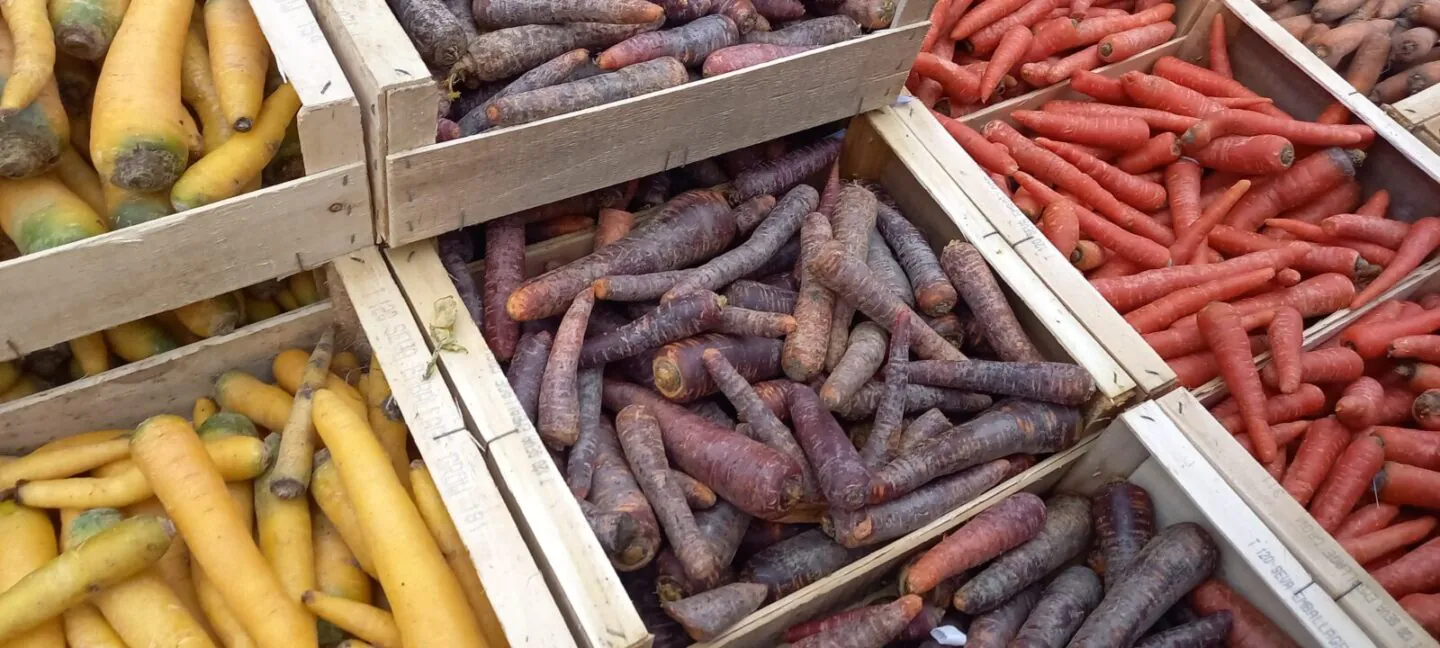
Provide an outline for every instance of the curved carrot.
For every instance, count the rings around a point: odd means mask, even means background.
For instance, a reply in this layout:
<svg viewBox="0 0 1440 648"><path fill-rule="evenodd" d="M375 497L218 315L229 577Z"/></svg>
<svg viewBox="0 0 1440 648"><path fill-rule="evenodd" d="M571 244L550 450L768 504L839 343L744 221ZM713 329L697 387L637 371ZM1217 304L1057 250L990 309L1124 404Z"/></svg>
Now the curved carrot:
<svg viewBox="0 0 1440 648"><path fill-rule="evenodd" d="M1115 166L1126 172L1135 174L1142 173L1165 166L1178 160L1181 152L1176 134L1169 132L1162 132L1151 139L1139 148L1134 149L1122 156L1115 162Z"/></svg>
<svg viewBox="0 0 1440 648"><path fill-rule="evenodd" d="M1079 114L1133 116L1146 121L1153 131L1167 131L1180 134L1198 122L1198 118L1157 109L1122 105L1112 105L1107 103L1053 100L1041 105L1041 111L1068 114ZM1130 102L1127 94L1121 101Z"/></svg>
<svg viewBox="0 0 1440 648"><path fill-rule="evenodd" d="M1241 407L1247 433L1256 449L1256 456L1263 463L1273 462L1277 453L1276 441L1266 418L1264 392L1250 352L1249 338L1240 323L1239 313L1232 305L1218 302L1207 306L1200 311L1197 321L1202 335L1215 356L1225 382Z"/></svg>
<svg viewBox="0 0 1440 648"><path fill-rule="evenodd" d="M1293 393L1300 385L1302 372L1300 364L1301 346L1304 330L1304 323L1299 311L1291 307L1283 307L1276 310L1267 332L1272 358L1271 365L1275 367L1279 390L1283 393Z"/></svg>
<svg viewBox="0 0 1440 648"><path fill-rule="evenodd" d="M1176 32L1177 27L1174 22L1165 21L1150 24L1120 32L1107 36L1099 42L1099 54L1102 61L1112 63L1127 59L1139 53L1167 42Z"/></svg>
<svg viewBox="0 0 1440 648"><path fill-rule="evenodd" d="M1170 264L1170 254L1166 248L1152 240L1129 232L1112 222L1077 204L1075 210L1081 231L1095 242L1119 256L1129 259L1146 268L1163 268ZM1064 199L1058 192L1026 173L1017 171L1013 176L1017 182L1047 205Z"/></svg>
<svg viewBox="0 0 1440 648"><path fill-rule="evenodd" d="M1265 134L1254 136L1226 136L1215 138L1206 145L1188 151L1188 155L1207 168L1246 175L1268 175L1286 170L1293 164L1295 153L1293 144L1282 136Z"/></svg>
<svg viewBox="0 0 1440 648"><path fill-rule="evenodd" d="M1393 262L1385 267L1384 271L1352 300L1349 308L1356 309L1364 305L1392 287L1422 263L1440 244L1440 217L1426 217L1414 223L1406 240L1396 252Z"/></svg>
<svg viewBox="0 0 1440 648"><path fill-rule="evenodd" d="M1143 146L1150 138L1150 130L1147 123L1135 117L1076 115L1067 115L1028 110L1018 110L1011 113L1010 117L1020 124L1043 136L1062 141L1111 149L1128 150Z"/></svg>
<svg viewBox="0 0 1440 648"><path fill-rule="evenodd" d="M1203 117L1200 122L1186 131L1182 138L1182 146L1187 152L1203 148L1215 139L1227 135L1276 135L1290 140L1293 144L1320 147L1338 146L1359 148L1366 145L1374 136L1373 130L1363 125L1329 125L1271 116L1248 110L1226 109Z"/></svg>
<svg viewBox="0 0 1440 648"><path fill-rule="evenodd" d="M1089 175L1117 198L1137 209L1148 212L1159 209L1166 204L1166 188L1160 185L1127 173L1096 158L1075 145L1038 136L1034 141L1074 165L1083 172ZM1197 209L1199 179L1197 174L1195 186L1197 193Z"/></svg>
<svg viewBox="0 0 1440 648"><path fill-rule="evenodd" d="M1219 279L1177 291L1125 315L1125 319L1137 331L1143 334L1163 329L1179 318L1198 311L1212 301L1225 301L1247 293L1274 277L1276 271L1272 268L1262 268Z"/></svg>
<svg viewBox="0 0 1440 648"><path fill-rule="evenodd" d="M947 132L975 161L988 170L1008 176L1016 172L1020 167L1006 149L1001 146L991 142L978 132L964 123L932 110L932 114Z"/></svg>
<svg viewBox="0 0 1440 648"><path fill-rule="evenodd" d="M1029 48L1033 37L1031 30L1021 25L1013 25L1005 32L986 65L981 80L981 103L987 103L1001 81L1021 59Z"/></svg>
<svg viewBox="0 0 1440 648"><path fill-rule="evenodd" d="M1384 463L1383 441L1372 435L1362 435L1352 440L1335 462L1327 477L1316 492L1308 510L1319 525L1328 532L1334 531L1343 522L1344 518L1369 488L1372 480Z"/></svg>
<svg viewBox="0 0 1440 648"><path fill-rule="evenodd" d="M1370 242L1392 249L1398 249L1403 243L1410 230L1410 224L1398 221L1358 214L1348 214L1340 213L1321 220L1320 225L1326 234L1338 237L1355 239Z"/></svg>
<svg viewBox="0 0 1440 648"><path fill-rule="evenodd" d="M1075 204L1063 199L1045 206L1041 219L1041 232L1064 257L1070 258L1075 251L1079 240L1080 229Z"/></svg>
<svg viewBox="0 0 1440 648"><path fill-rule="evenodd" d="M1129 102L1129 98L1125 93L1121 81L1087 70L1076 70L1070 75L1071 89L1094 98L1100 102L1107 104L1124 104Z"/></svg>
<svg viewBox="0 0 1440 648"><path fill-rule="evenodd" d="M1223 13L1217 13L1212 20L1208 37L1209 68L1216 73L1229 78L1234 78L1228 52L1228 46Z"/></svg>
<svg viewBox="0 0 1440 648"><path fill-rule="evenodd" d="M1212 229L1225 219L1249 191L1252 183L1248 180L1240 180L1233 185L1213 203L1203 211L1198 219L1180 235L1170 249L1172 259L1187 260L1194 259L1202 244Z"/></svg>
<svg viewBox="0 0 1440 648"><path fill-rule="evenodd" d="M1282 487L1302 506L1307 505L1350 440L1350 434L1331 416L1311 423L1305 434L1293 461L1281 482Z"/></svg>

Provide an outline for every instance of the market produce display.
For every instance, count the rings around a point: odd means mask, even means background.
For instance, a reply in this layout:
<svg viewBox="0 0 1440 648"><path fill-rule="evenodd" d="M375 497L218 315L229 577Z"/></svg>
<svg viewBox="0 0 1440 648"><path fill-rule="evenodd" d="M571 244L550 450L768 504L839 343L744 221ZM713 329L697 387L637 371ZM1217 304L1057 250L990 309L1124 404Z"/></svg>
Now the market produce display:
<svg viewBox="0 0 1440 648"><path fill-rule="evenodd" d="M1437 295L1429 293L1416 302L1390 299L1313 351L1302 351L1296 340L1275 335L1275 324L1270 327L1273 360L1258 371L1248 357L1221 359L1222 375L1233 396L1212 406L1211 412L1295 500L1431 634L1440 637L1440 581L1431 565L1440 546L1434 534L1440 503L1440 424L1435 408L1440 389L1440 355L1434 351L1440 324ZM1230 306L1217 302L1200 311L1199 325L1209 346L1246 343L1245 334Z"/></svg>
<svg viewBox="0 0 1440 648"><path fill-rule="evenodd" d="M398 414L384 371L372 361L368 369L333 351L333 335L327 330L312 350L286 349L273 360L275 385L240 371L223 372L214 383L213 397L197 400L191 420L168 414L153 416L132 429L100 430L53 441L27 455L0 459L0 643L30 646L370 646L433 645L482 647L508 645L465 548L424 462L409 460L407 427Z"/></svg>
<svg viewBox="0 0 1440 648"><path fill-rule="evenodd" d="M1098 81L1090 70L1126 59L1170 40L1176 32L1174 3L1149 0L981 0L938 0L929 15L931 23L905 87L928 107L937 108L950 117L960 117L988 104L1070 79L1079 88Z"/></svg>
<svg viewBox="0 0 1440 648"><path fill-rule="evenodd" d="M846 609L791 625L783 638L797 648L874 648L924 640L923 646L958 645L929 639L965 637L965 647L984 648L1011 646L1093 647L1262 646L1298 646L1245 598L1218 578L1219 550L1206 530L1189 521L1158 529L1150 493L1130 482L1116 481L1105 486L1092 498L1057 492L1044 499L1029 493L1014 494L980 513L929 550L908 561L889 583Z"/></svg>
<svg viewBox="0 0 1440 648"><path fill-rule="evenodd" d="M516 397L554 458L603 548L662 644L715 637L758 608L814 582L871 550L915 530L1080 439L1083 407L1097 391L1093 378L1077 365L1046 361L1019 324L1000 285L976 249L959 240L936 250L875 184L839 181L839 137L815 132L742 150L652 177L515 214L439 240L439 254L494 354L504 362ZM527 271L526 237L549 223L581 214L595 224L596 241L548 272ZM483 272L476 281L466 263L483 259Z"/></svg>
<svg viewBox="0 0 1440 648"><path fill-rule="evenodd" d="M1339 71L1355 89L1377 103L1394 103L1434 85L1440 78L1440 52L1434 48L1440 37L1440 4L1429 1L1375 1L1332 0L1285 2L1265 1L1256 2L1290 34L1300 41L1326 65Z"/></svg>
<svg viewBox="0 0 1440 648"><path fill-rule="evenodd" d="M0 362L0 403L15 401L79 379L98 375L111 369L158 355L201 340L231 333L237 329L320 301L325 298L313 272L304 272L278 280L266 282L91 334L29 354L18 360Z"/></svg>
<svg viewBox="0 0 1440 648"><path fill-rule="evenodd" d="M301 105L297 92L271 66L269 47L247 2L236 0L198 4L146 0L126 6L59 2L47 12L24 2L3 10L6 28L0 30L0 74L7 78L0 111L0 261L49 250L90 237L146 223L304 175L295 117ZM0 380L0 403L125 363L143 359L191 341L229 333L235 328L320 299L309 272L201 301L35 352L0 374L24 370L17 383Z"/></svg>
<svg viewBox="0 0 1440 648"><path fill-rule="evenodd" d="M438 110L437 139L442 141L535 121L678 86L697 78L724 74L858 37L865 31L888 28L894 17L895 3L878 0L660 0L559 0L530 4L506 0L390 0L390 6L418 52L447 93Z"/></svg>

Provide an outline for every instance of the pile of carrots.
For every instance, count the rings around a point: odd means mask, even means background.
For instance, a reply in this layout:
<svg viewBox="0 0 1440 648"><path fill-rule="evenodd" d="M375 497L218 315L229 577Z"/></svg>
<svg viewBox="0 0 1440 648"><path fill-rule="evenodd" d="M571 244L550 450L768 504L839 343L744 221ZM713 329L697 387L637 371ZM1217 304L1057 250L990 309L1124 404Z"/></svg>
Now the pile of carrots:
<svg viewBox="0 0 1440 648"><path fill-rule="evenodd" d="M18 400L79 379L98 375L113 368L136 362L209 338L231 333L238 327L258 322L321 301L325 297L314 272L306 271L278 280L268 281L127 323L30 353L17 360L0 361L0 404Z"/></svg>
<svg viewBox="0 0 1440 648"><path fill-rule="evenodd" d="M443 86L459 92L441 100L436 139L443 141L556 116L677 86L697 77L724 74L858 37L862 30L886 29L894 18L895 3L879 0L578 0L526 2L508 0L391 0L390 6L422 58Z"/></svg>
<svg viewBox="0 0 1440 648"><path fill-rule="evenodd" d="M1394 103L1440 82L1440 54L1435 46L1440 38L1440 3L1433 0L1299 0L1288 2L1256 2L1289 33L1304 44L1328 66L1340 72L1357 92L1368 95L1375 103Z"/></svg>
<svg viewBox="0 0 1440 648"><path fill-rule="evenodd" d="M867 596L855 607L789 627L783 638L797 648L877 648L896 641L965 637L965 647L1000 648L1007 646L1067 646L1075 648L1214 646L1249 646L1292 647L1297 645L1247 600L1215 577L1220 553L1204 528L1188 522L1157 529L1153 504L1147 491L1127 481L1106 483L1092 498L1057 493L1044 500L1030 493L1015 494L981 512L934 547L910 560L897 574L895 585Z"/></svg>
<svg viewBox="0 0 1440 648"><path fill-rule="evenodd" d="M978 250L957 240L939 254L877 186L839 180L840 136L812 134L744 149L704 162L485 223L480 247L464 232L440 239L439 254L491 349L505 363L511 386L616 569L623 574L660 646L713 638L761 606L811 584L870 550L913 531L1079 440L1082 407L1095 392L1094 380L1077 365L1045 361L1022 328ZM544 242L538 249L560 249L583 240L569 262L527 272L526 232L591 213L595 227ZM478 282L467 264L484 257Z"/></svg>
<svg viewBox="0 0 1440 648"><path fill-rule="evenodd" d="M1213 414L1289 493L1430 633L1440 638L1440 571L1433 566L1440 557L1440 535L1435 534L1440 502L1440 368L1440 295L1431 294L1417 302L1396 300L1385 301L1333 338L1312 351L1301 350L1298 337L1276 334L1280 321L1298 319L1293 310L1281 309L1269 329L1272 360L1262 369L1233 353L1222 361L1222 373L1232 396L1211 409ZM1249 344L1226 304L1213 304L1200 312L1200 326L1214 343Z"/></svg>
<svg viewBox="0 0 1440 648"><path fill-rule="evenodd" d="M989 103L1062 82L1078 71L1088 71L1123 60L1164 43L1175 35L1175 4L1165 0L980 0L938 0L930 14L931 25L906 84L908 89L928 107L942 109L953 118L975 111Z"/></svg>
<svg viewBox="0 0 1440 648"><path fill-rule="evenodd" d="M436 645L477 648L508 645L458 532L425 465L407 456L408 430L397 412L384 371L372 362L367 372L352 352L333 353L333 331L324 331L313 350L286 349L273 360L274 385L241 371L228 371L217 378L212 397L197 400L190 420L167 413L151 417L134 428L93 431L55 440L22 457L0 457L0 610L0 644L41 647L88 646L367 646Z"/></svg>

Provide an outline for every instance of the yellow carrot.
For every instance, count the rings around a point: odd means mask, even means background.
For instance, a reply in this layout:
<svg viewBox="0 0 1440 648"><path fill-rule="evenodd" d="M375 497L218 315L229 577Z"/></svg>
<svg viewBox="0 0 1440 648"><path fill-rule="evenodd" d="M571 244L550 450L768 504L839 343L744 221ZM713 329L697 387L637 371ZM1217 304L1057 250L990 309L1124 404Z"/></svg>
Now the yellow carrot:
<svg viewBox="0 0 1440 648"><path fill-rule="evenodd" d="M53 172L63 185L87 204L97 214L107 214L107 210L104 191L98 174L89 163L72 148L68 147L62 150Z"/></svg>
<svg viewBox="0 0 1440 648"><path fill-rule="evenodd" d="M225 293L215 297L204 299L178 308L173 311L184 327L198 337L208 338L227 334L234 331L240 320L240 303L232 293Z"/></svg>
<svg viewBox="0 0 1440 648"><path fill-rule="evenodd" d="M128 7L128 0L49 0L49 16L55 36L56 45L61 52L77 58L89 61L99 61L103 59Z"/></svg>
<svg viewBox="0 0 1440 648"><path fill-rule="evenodd" d="M177 344L160 326L150 319L141 319L116 326L103 332L104 338L110 350L117 356L128 362L136 362L178 348Z"/></svg>
<svg viewBox="0 0 1440 648"><path fill-rule="evenodd" d="M260 175L264 168L273 158L284 136L286 128L301 106L300 97L289 83L279 87L266 101L253 128L235 134L185 172L171 189L171 203L178 210L191 209L239 195L246 183ZM221 3L229 4L238 0L207 0L207 7Z"/></svg>
<svg viewBox="0 0 1440 648"><path fill-rule="evenodd" d="M25 523L26 532L38 540L42 531L51 559L43 559L17 575L7 569L0 586L8 587L0 595L0 641L8 641L17 634L49 621L55 622L59 633L58 615L96 592L111 588L145 570L164 554L175 534L175 527L166 519L147 516L119 520L120 513L112 509L89 510L76 518L72 532L76 537L74 547L55 557L55 532L44 513L31 512L14 502L0 503L0 525L11 524L16 513L39 518ZM25 543L10 544L8 527L6 551L0 553L0 563L34 561L34 548Z"/></svg>
<svg viewBox="0 0 1440 648"><path fill-rule="evenodd" d="M484 646L478 624L466 602L464 594L414 505L390 467L389 459L366 424L335 393L322 389L315 394L314 420L317 429L332 454L346 491L351 497L366 541L402 636L409 645L433 645L459 648Z"/></svg>
<svg viewBox="0 0 1440 648"><path fill-rule="evenodd" d="M215 398L222 408L243 414L257 425L272 430L282 430L288 418L293 399L290 394L278 387L263 382L248 374L238 371L230 371L221 375L216 381Z"/></svg>
<svg viewBox="0 0 1440 648"><path fill-rule="evenodd" d="M112 229L119 229L159 219L174 213L167 192L142 192L123 189L107 183L102 183L102 190L106 203L106 218Z"/></svg>
<svg viewBox="0 0 1440 648"><path fill-rule="evenodd" d="M192 409L192 425L197 428L197 432L207 421L212 416L219 412L219 408L215 401L206 397L199 397L196 401Z"/></svg>
<svg viewBox="0 0 1440 648"><path fill-rule="evenodd" d="M373 577L377 574L355 510L345 490L334 462L330 461L330 453L327 448L316 453L310 489L314 501L338 532L345 544L354 555L358 566L367 574Z"/></svg>
<svg viewBox="0 0 1440 648"><path fill-rule="evenodd" d="M108 229L103 219L94 210L53 175L48 174L30 178L0 180L0 227L23 254L31 254L105 233Z"/></svg>
<svg viewBox="0 0 1440 648"><path fill-rule="evenodd" d="M0 489L13 487L17 481L57 479L79 474L129 456L129 440L124 437L71 446L59 449L38 450L0 467Z"/></svg>
<svg viewBox="0 0 1440 648"><path fill-rule="evenodd" d="M417 460L411 463L411 482L416 506L465 594L467 600L480 626L486 643L493 648L501 648L509 645L502 626L490 602L477 572L471 555L444 505L437 487L423 461Z"/></svg>
<svg viewBox="0 0 1440 648"><path fill-rule="evenodd" d="M194 0L132 0L111 44L97 84L93 108L90 144L91 157L103 180L120 188L142 192L161 191L171 186L185 170L189 155L185 132L176 112L181 102L180 72L186 34L195 5Z"/></svg>
<svg viewBox="0 0 1440 648"><path fill-rule="evenodd" d="M260 111L269 61L268 46L255 16L246 0L207 0L204 5L204 20L211 61L212 71L225 115L235 131L244 132L251 130Z"/></svg>
<svg viewBox="0 0 1440 648"><path fill-rule="evenodd" d="M411 486L407 444L409 434L408 429L399 411L392 398L392 392L378 358L373 358L366 393L368 421L402 484L408 492Z"/></svg>
<svg viewBox="0 0 1440 648"><path fill-rule="evenodd" d="M316 616L365 641L379 648L401 648L400 632L392 615L385 610L363 603L314 591L308 591L303 594L302 601Z"/></svg>
<svg viewBox="0 0 1440 648"><path fill-rule="evenodd" d="M292 407L282 433L280 451L275 464L264 481L275 496L288 500L297 500L303 497L309 485L315 445L314 429L311 417L313 392L324 385L327 377L331 376L329 369L334 337L333 327L327 327L316 344L301 372L301 379L292 402ZM305 533L309 534L309 523L307 517ZM310 545L308 536L305 543L307 551Z"/></svg>
<svg viewBox="0 0 1440 648"><path fill-rule="evenodd" d="M11 31L16 47L16 55L12 73L0 95L0 116L12 114L26 107L37 98L44 86L52 80L56 54L55 44L45 0L2 0L0 4L0 13Z"/></svg>
<svg viewBox="0 0 1440 648"><path fill-rule="evenodd" d="M43 580L32 576L54 560L58 553L55 531L48 517L44 512L24 507L14 502L0 502L0 557L0 645L22 648L65 648L65 635L58 616L67 606L60 607L54 601L63 594L62 583L56 582L47 587ZM76 603L83 599L83 595L74 598Z"/></svg>
<svg viewBox="0 0 1440 648"><path fill-rule="evenodd" d="M195 110L201 121L205 153L210 153L226 141L234 133L231 124L225 117L213 76L205 38L202 16L197 15L192 20L185 42L184 58L182 64L181 89L183 101Z"/></svg>
<svg viewBox="0 0 1440 648"><path fill-rule="evenodd" d="M207 457L204 446L184 418L163 414L142 422L132 438L132 459L139 466L190 545L192 556L210 575L229 608L237 615L249 636L262 646L314 645L317 641L314 624L298 603L287 596L282 585L251 538L213 463Z"/></svg>

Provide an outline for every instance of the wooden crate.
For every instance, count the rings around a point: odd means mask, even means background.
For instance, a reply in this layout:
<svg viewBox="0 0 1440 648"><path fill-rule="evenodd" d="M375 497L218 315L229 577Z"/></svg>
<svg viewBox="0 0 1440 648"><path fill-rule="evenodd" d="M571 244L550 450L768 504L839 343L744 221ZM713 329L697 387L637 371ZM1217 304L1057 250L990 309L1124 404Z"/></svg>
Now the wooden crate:
<svg viewBox="0 0 1440 648"><path fill-rule="evenodd" d="M95 429L132 427L145 418L165 412L189 417L195 398L210 395L217 375L236 368L270 381L272 359L281 349L312 346L326 327L337 327L337 347L355 350L363 359L371 352L381 361L415 444L433 474L443 500L463 538L512 646L574 646L568 629L481 455L481 450L441 376L424 377L429 355L420 331L381 254L371 246L337 258L327 272L332 298L223 335L0 406L0 453L24 452L56 438Z"/></svg>
<svg viewBox="0 0 1440 648"><path fill-rule="evenodd" d="M316 11L362 101L381 237L396 247L546 203L657 172L888 105L900 91L926 29L931 0L898 0L893 28L756 67L565 115L443 143L435 144L435 114L439 90L405 33L382 0L315 0Z"/></svg>
<svg viewBox="0 0 1440 648"><path fill-rule="evenodd" d="M7 306L0 309L0 362L84 335L263 281L319 267L335 257L374 243L358 102L308 7L302 0L256 0L252 5L281 70L300 95L303 105L297 117L306 175L302 178L147 223L0 263L0 293Z"/></svg>
<svg viewBox="0 0 1440 648"><path fill-rule="evenodd" d="M588 646L631 646L650 638L567 488L521 409L498 363L486 347L476 323L462 317L453 329L454 339L467 353L440 353L440 365L481 435L501 484L528 530L535 552ZM887 114L878 110L851 120L842 161L842 175L879 180L937 248L955 237L974 242L1006 288L1021 322L1048 358L1081 363L1096 380L1101 390L1089 412L1089 420L1098 427L1139 394L1131 380L979 215L908 131L886 124ZM455 289L439 261L432 241L424 241L385 252L404 292L423 326L430 324L437 301L456 297ZM534 267L550 260L569 261L590 252L592 235L588 231L529 246L527 264ZM769 614L772 606L760 610L752 620Z"/></svg>
<svg viewBox="0 0 1440 648"><path fill-rule="evenodd" d="M1191 521L1207 529L1220 549L1220 560L1216 575L1231 585L1303 647L1370 646L1369 640L1330 598L1313 586L1313 579L1269 529L1247 508L1238 496L1182 436L1156 404L1148 401L1122 414L1103 431L1064 453L1056 454L976 500L749 617L725 636L702 646L740 648L776 645L779 635L791 624L814 618L855 599L895 573L905 561L936 543L943 535L990 506L1017 492L1069 492L1088 496L1113 479L1126 479L1146 489L1152 496L1159 526Z"/></svg>

